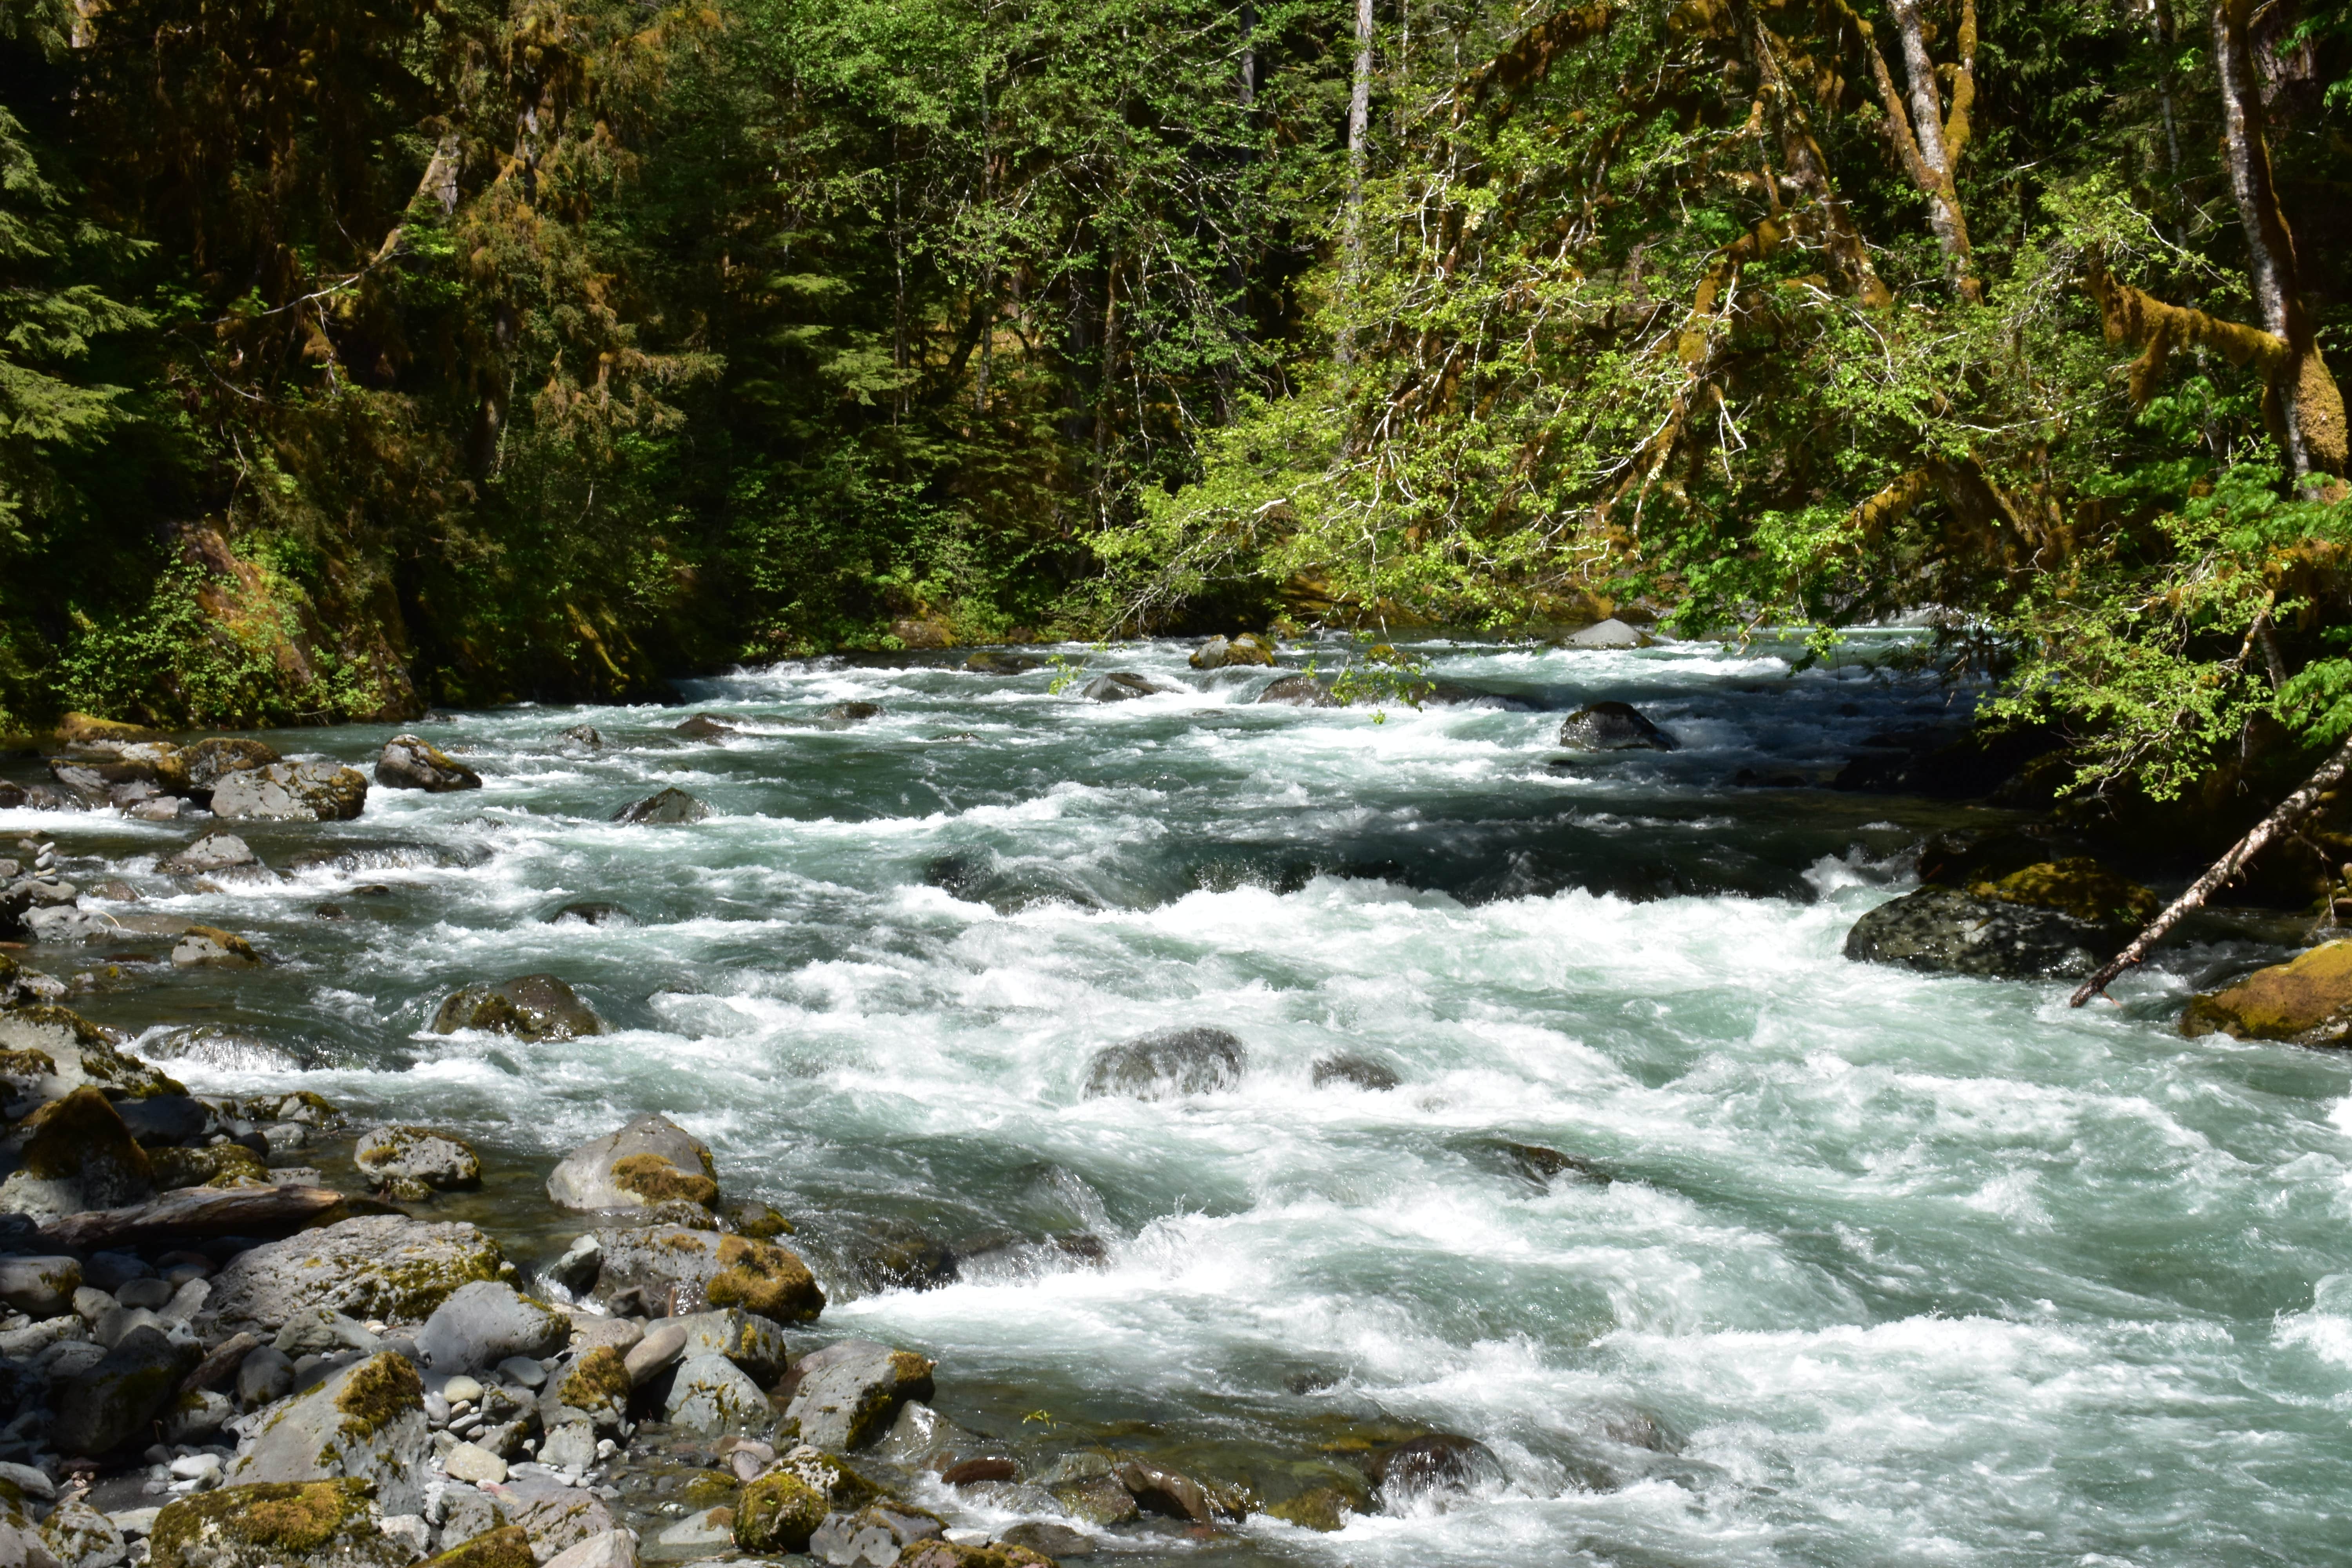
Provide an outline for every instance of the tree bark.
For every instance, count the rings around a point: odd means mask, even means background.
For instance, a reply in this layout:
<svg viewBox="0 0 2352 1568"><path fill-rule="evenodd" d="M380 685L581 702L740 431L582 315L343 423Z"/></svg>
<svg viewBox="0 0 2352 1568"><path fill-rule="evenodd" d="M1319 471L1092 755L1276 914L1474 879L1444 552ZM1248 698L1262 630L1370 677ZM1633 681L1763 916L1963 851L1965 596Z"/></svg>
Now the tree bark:
<svg viewBox="0 0 2352 1568"><path fill-rule="evenodd" d="M2147 927L2124 950L2084 982L2072 995L2070 1005L2080 1008L2128 969L2143 962L2148 951L2183 918L2201 906L2212 894L2233 879L2262 847L2287 834L2321 804L2321 797L2352 769L2352 738L2347 738L2303 786L2286 798Z"/></svg>
<svg viewBox="0 0 2352 1568"><path fill-rule="evenodd" d="M2345 473L2347 455L2346 416L2341 393L2324 363L2302 298L2294 240L2278 199L2267 147L2264 110L2246 31L2252 0L2215 0L2211 18L2223 115L2223 155L2249 247L2249 276L2265 329L2287 344L2287 360L2273 376L2271 404L2290 466L2301 489L2315 489L2317 475Z"/></svg>
<svg viewBox="0 0 2352 1568"><path fill-rule="evenodd" d="M1981 300L1981 285L1974 274L1967 226L1956 185L1958 163L1964 148L1974 89L1973 67L1976 25L1973 0L1961 0L1961 24L1950 118L1946 120L1936 68L1927 49L1918 0L1890 0L1902 42L1910 96L1912 123L1923 190L1929 202L1931 225L1945 257L1947 275L1957 291L1973 303Z"/></svg>
<svg viewBox="0 0 2352 1568"><path fill-rule="evenodd" d="M1360 278L1362 251L1361 205L1369 156L1369 117L1373 54L1373 0L1356 0L1355 13L1356 53L1353 65L1348 127L1349 184L1343 224L1344 278L1343 308L1352 312L1355 290ZM1336 363L1347 366L1352 356L1352 329L1343 324L1335 342Z"/></svg>

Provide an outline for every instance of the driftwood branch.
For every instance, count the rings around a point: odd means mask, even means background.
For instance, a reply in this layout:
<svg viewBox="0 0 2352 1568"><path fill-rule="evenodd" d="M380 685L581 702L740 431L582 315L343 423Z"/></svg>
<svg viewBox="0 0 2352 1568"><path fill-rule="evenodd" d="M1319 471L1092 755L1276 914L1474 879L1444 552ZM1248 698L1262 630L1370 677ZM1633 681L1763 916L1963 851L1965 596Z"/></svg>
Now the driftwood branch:
<svg viewBox="0 0 2352 1568"><path fill-rule="evenodd" d="M2182 918L2202 906L2212 894L2233 879L2260 850L2282 836L2294 832L2304 818L2318 806L2324 795L2352 770L2352 738L2347 738L2307 781L2244 837L2113 959L2086 980L2072 995L2071 1006L2081 1007L2128 969L2141 963L2147 954Z"/></svg>

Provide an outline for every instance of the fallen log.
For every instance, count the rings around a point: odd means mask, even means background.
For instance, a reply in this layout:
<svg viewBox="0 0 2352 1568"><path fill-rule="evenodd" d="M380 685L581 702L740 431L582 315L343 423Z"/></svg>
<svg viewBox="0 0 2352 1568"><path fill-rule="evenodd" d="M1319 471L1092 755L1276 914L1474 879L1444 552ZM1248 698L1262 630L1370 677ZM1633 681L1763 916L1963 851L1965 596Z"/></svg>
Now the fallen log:
<svg viewBox="0 0 2352 1568"><path fill-rule="evenodd" d="M41 1224L42 1241L77 1251L156 1246L174 1240L237 1236L276 1240L317 1224L363 1214L396 1212L377 1202L315 1185L230 1188L190 1187L166 1192L148 1203L123 1208L70 1214Z"/></svg>

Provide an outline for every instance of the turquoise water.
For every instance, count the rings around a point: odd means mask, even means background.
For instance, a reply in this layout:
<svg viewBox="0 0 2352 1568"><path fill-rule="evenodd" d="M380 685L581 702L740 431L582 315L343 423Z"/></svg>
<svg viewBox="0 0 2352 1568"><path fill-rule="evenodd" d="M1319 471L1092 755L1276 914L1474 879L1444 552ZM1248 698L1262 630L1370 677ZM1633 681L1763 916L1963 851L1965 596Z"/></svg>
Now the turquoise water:
<svg viewBox="0 0 2352 1568"><path fill-rule="evenodd" d="M1229 1538L1170 1547L1213 1561L1310 1564L2352 1563L2339 1509L2352 1508L2352 1067L2340 1056L2174 1034L2189 984L2262 951L2195 948L2078 1013L2057 985L1931 978L1844 961L1851 922L1905 885L1909 850L1933 828L1992 816L1916 801L1727 785L1737 772L1828 773L1866 733L1934 721L1948 703L1931 685L1688 644L1623 654L1437 644L1434 671L1525 705L1306 711L1247 704L1262 676L1188 672L1175 645L1143 645L1097 661L1187 679L1190 692L1110 705L940 665L786 667L692 685L689 709L505 709L420 727L485 773L482 791L438 797L376 790L358 822L246 835L275 867L318 847L353 853L282 881L189 895L151 872L193 829L7 813L0 826L47 826L86 880L100 857L148 895L140 910L242 931L281 962L249 976L131 972L82 1003L203 1090L294 1087L477 1139L517 1197L501 1223L527 1262L569 1235L527 1192L553 1154L642 1110L666 1110L713 1145L728 1193L777 1203L835 1296L821 1327L915 1345L939 1359L942 1410L1045 1452L1108 1436L1278 1496L1328 1477L1359 1438L1443 1430L1485 1443L1506 1476L1470 1496L1362 1518L1328 1537L1256 1517ZM1230 1028L1250 1054L1239 1090L1177 1103L1081 1098L1095 1049L1172 1024ZM617 1027L605 1037L535 1046L424 1032L437 1000L460 983L541 970L563 974ZM859 1237L895 1225L953 1244L1011 1234L941 1289L864 1291L848 1273ZM1633 700L1685 744L1674 754L1553 766L1561 710L1601 696ZM687 827L616 827L611 811L667 784L703 795L719 815ZM1397 1090L1311 1087L1311 1063L1342 1049L1386 1062ZM1576 1154L1616 1180L1528 1179L1496 1138ZM351 728L278 736L285 749L369 759L390 730ZM688 710L741 714L751 731L714 744L669 733ZM544 923L581 899L623 904L631 924ZM840 700L879 702L882 717L842 729L808 722ZM1043 1243L1080 1231L1103 1243L1098 1263ZM607 740L592 753L558 739L583 721ZM112 952L28 955L61 973Z"/></svg>

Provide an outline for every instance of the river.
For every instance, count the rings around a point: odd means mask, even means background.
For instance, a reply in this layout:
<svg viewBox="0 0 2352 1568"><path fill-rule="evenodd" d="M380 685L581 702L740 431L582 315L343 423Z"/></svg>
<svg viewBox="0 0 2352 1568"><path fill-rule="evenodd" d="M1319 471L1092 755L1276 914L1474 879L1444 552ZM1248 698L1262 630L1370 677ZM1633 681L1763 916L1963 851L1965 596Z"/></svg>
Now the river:
<svg viewBox="0 0 2352 1568"><path fill-rule="evenodd" d="M0 826L55 831L74 875L123 875L156 913L235 929L278 961L245 975L136 965L75 1001L201 1092L311 1088L362 1114L448 1128L478 1142L494 1173L485 1194L431 1206L488 1223L526 1263L557 1253L572 1231L532 1191L559 1152L644 1110L666 1110L711 1145L728 1196L765 1198L787 1213L835 1301L805 1342L856 1332L937 1357L942 1412L1045 1453L1097 1440L1139 1447L1276 1499L1328 1478L1364 1444L1429 1430L1476 1438L1501 1465L1473 1494L1368 1515L1327 1536L1260 1516L1184 1557L1231 1564L2313 1563L2352 1560L2352 1067L2340 1056L2173 1031L2191 976L2255 954L2202 947L2116 989L2121 1004L2069 1011L2063 986L1923 976L1846 961L1841 944L1857 915L1901 889L1926 833L1989 815L1917 800L1728 784L1738 772L1824 777L1868 734L1948 717L1950 695L1861 656L1793 674L1782 653L1693 643L1621 652L1431 643L1432 670L1514 704L1307 710L1248 703L1261 675L1187 671L1182 646L1153 642L1094 659L1187 681L1188 691L1113 704L937 661L813 662L685 684L688 708L509 708L415 727L483 773L478 793L374 792L356 822L244 832L271 866L331 852L285 879L193 894L152 869L189 828L9 812ZM1228 1028L1248 1050L1235 1091L1155 1103L1081 1093L1094 1051L1175 1025ZM540 1045L426 1032L438 999L463 983L537 971L563 975L615 1026L604 1037ZM1558 764L1561 711L1599 697L1634 701L1683 748ZM861 1289L858 1249L919 1234L967 1253L959 1279L929 1290ZM667 784L703 796L717 815L688 826L616 826L614 809ZM280 748L369 763L389 728L278 733ZM1313 1063L1343 1051L1388 1066L1395 1089L1312 1084ZM1508 1142L1565 1152L1613 1180L1529 1170ZM671 732L690 710L740 715L747 730L712 742ZM546 920L582 900L622 905L626 922ZM865 723L811 722L844 700L881 705Z"/></svg>

